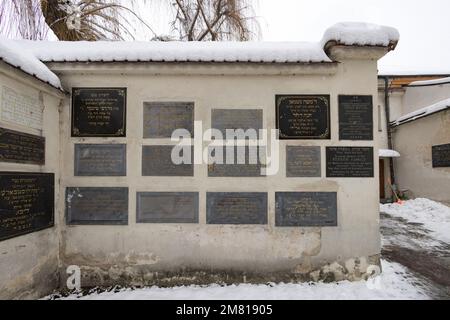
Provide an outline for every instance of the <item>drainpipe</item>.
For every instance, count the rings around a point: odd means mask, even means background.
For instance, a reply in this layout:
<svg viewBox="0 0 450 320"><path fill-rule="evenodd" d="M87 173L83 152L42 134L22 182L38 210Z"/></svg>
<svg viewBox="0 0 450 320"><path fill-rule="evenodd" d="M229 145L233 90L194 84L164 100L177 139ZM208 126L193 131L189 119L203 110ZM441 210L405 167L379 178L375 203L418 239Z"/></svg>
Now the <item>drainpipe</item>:
<svg viewBox="0 0 450 320"><path fill-rule="evenodd" d="M387 76L383 77L384 81L384 88L385 100L384 102L385 106L386 124L387 136L388 144L388 148L392 150L393 148L392 137L392 133L390 123L390 110L389 89L389 78L390 77ZM395 186L395 177L394 170L393 159L391 156L389 159L390 176L391 182L392 187L395 189L394 184Z"/></svg>

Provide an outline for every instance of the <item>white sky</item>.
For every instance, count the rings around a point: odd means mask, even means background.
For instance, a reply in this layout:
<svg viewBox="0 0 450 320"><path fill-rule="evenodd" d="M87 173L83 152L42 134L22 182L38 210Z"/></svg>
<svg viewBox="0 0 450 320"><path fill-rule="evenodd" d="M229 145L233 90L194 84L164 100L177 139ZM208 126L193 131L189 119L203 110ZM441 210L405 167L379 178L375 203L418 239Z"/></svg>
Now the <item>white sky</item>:
<svg viewBox="0 0 450 320"><path fill-rule="evenodd" d="M270 41L319 41L327 27L337 22L348 21L361 21L387 25L395 27L399 30L401 37L399 44L396 50L390 53L380 61L379 68L381 73L404 71L423 73L450 73L450 0L257 0L256 13L260 18L263 40Z"/></svg>

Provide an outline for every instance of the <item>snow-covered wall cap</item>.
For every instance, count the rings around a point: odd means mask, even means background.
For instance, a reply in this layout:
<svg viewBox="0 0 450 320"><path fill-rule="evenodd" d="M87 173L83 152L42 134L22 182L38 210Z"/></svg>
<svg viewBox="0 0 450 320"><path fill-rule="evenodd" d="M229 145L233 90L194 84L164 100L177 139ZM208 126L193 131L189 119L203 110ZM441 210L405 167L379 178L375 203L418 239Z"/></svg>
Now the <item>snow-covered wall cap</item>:
<svg viewBox="0 0 450 320"><path fill-rule="evenodd" d="M17 41L18 45L27 51L31 52L39 59L44 62L243 62L266 63L328 63L333 62L325 53L320 43L314 42L181 42L177 41L163 42L156 41L144 42L130 42L108 41L87 42L83 41L78 42L24 41Z"/></svg>
<svg viewBox="0 0 450 320"><path fill-rule="evenodd" d="M26 73L58 89L62 90L60 79L51 71L37 58L30 52L17 45L15 41L5 39L0 37L0 60L1 60L10 65L21 70Z"/></svg>
<svg viewBox="0 0 450 320"><path fill-rule="evenodd" d="M416 120L430 115L443 110L450 109L450 98L443 100L434 104L417 110L407 114L400 117L396 120L392 122L391 123L392 126L396 126Z"/></svg>
<svg viewBox="0 0 450 320"><path fill-rule="evenodd" d="M446 78L435 79L431 80L417 81L412 82L407 86L412 87L416 87L431 86L447 84L450 84L450 77L446 77Z"/></svg>
<svg viewBox="0 0 450 320"><path fill-rule="evenodd" d="M377 46L386 47L390 50L395 49L400 37L399 32L395 28L373 24L358 22L342 22L334 25L326 30L321 42L322 46L326 48L328 43L351 46Z"/></svg>

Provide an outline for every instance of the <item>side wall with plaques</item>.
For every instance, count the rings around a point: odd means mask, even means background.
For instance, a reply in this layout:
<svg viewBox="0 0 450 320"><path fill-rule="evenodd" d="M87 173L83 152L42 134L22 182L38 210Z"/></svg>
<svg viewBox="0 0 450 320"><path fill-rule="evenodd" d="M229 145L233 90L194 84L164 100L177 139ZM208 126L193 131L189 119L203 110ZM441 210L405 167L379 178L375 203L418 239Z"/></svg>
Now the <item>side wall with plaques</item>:
<svg viewBox="0 0 450 320"><path fill-rule="evenodd" d="M450 111L448 109L417 120L395 127L393 136L395 149L400 152L401 158L394 160L395 170L400 188L410 190L415 197L423 197L447 203L450 203ZM433 152L433 147L446 146L446 148L441 147L442 151Z"/></svg>
<svg viewBox="0 0 450 320"><path fill-rule="evenodd" d="M35 299L50 293L59 285L59 239L53 213L54 205L53 197L59 198L59 187L53 195L53 184L57 184L60 177L59 105L63 95L56 90L17 70L1 63L0 68L0 190L1 225L0 230L0 299Z"/></svg>
<svg viewBox="0 0 450 320"><path fill-rule="evenodd" d="M369 264L378 265L380 249L378 202L378 177L327 177L326 147L372 147L373 172L378 172L377 109L373 108L373 140L365 141L339 140L338 95L373 95L373 105L377 106L377 59L359 57L355 59L346 59L337 64L294 66L249 64L239 65L140 64L76 65L65 66L51 65L56 70L60 70L63 83L68 90L81 87L127 88L126 137L71 137L71 99L66 99L62 109L61 144L63 171L60 194L67 192L67 205L61 196L57 207L67 209L58 211L58 221L62 230L61 248L62 276L67 265L79 265L82 269L82 286L118 283L133 284L203 282L216 279L207 275L229 275L228 281L241 280L244 274L249 281L284 280L303 276L316 279L331 272L336 279L343 278L355 279L364 275ZM224 177L208 176L208 164L194 165L193 173L184 169L174 176L157 176L157 172L175 172L162 163L154 165L152 155L162 153L150 146L171 145L169 138L146 138L149 133L144 132L144 105L149 103L172 102L193 103L195 121L202 121L204 130L210 128L213 109L256 109L262 111L263 129L276 129L276 115L275 99L276 95L330 95L330 139L302 140L280 140L280 166L277 174L264 177ZM276 226L276 194L289 192L327 192L336 195L336 220L322 226ZM76 149L82 144L126 144L126 175L94 176L79 175L75 165ZM222 220L209 217L208 210L220 194L226 192L247 193L248 198L256 199L252 208L264 216L252 219L254 224L223 224ZM156 221L144 214L137 214L146 201L162 192L175 192L185 194L177 203L179 210L198 210L198 217L193 216L182 223L168 223L163 218ZM287 177L286 160L286 146L311 146L320 148L320 173L311 177ZM116 209L126 207L127 215L104 215L102 220L84 215L79 199L84 194L110 204ZM112 187L123 189L107 190L82 189L87 187L94 188ZM123 192L128 192L127 202L121 201ZM329 271L313 273L327 265ZM197 271L208 271L194 278ZM169 278L182 273L185 277ZM154 172L146 176L142 172ZM192 197L184 193L196 193Z"/></svg>

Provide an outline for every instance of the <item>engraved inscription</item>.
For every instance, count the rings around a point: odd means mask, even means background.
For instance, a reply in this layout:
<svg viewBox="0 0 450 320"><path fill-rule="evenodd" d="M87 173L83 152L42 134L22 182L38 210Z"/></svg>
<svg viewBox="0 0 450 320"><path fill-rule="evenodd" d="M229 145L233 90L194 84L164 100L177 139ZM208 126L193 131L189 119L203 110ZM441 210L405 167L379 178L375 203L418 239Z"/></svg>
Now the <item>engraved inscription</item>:
<svg viewBox="0 0 450 320"><path fill-rule="evenodd" d="M319 146L286 146L286 173L287 177L321 177L321 151Z"/></svg>
<svg viewBox="0 0 450 320"><path fill-rule="evenodd" d="M0 128L0 162L6 162L30 164L43 165L45 164L45 138L39 136L27 134L11 130Z"/></svg>
<svg viewBox="0 0 450 320"><path fill-rule="evenodd" d="M198 223L199 207L199 194L194 192L137 192L137 223Z"/></svg>
<svg viewBox="0 0 450 320"><path fill-rule="evenodd" d="M126 144L75 144L75 176L126 176Z"/></svg>
<svg viewBox="0 0 450 320"><path fill-rule="evenodd" d="M277 130L279 128L279 139L330 139L330 95L276 95Z"/></svg>
<svg viewBox="0 0 450 320"><path fill-rule="evenodd" d="M177 164L172 161L172 151L174 150L174 146L156 145L158 146L143 146L142 155L142 176L194 176L193 155L193 146L184 146L180 152L180 157L185 157L190 160L190 164L181 163Z"/></svg>
<svg viewBox="0 0 450 320"><path fill-rule="evenodd" d="M226 138L226 130L243 130L243 133L249 135L251 134L250 138L256 138L259 137L259 131L263 126L263 110L259 109L212 109L212 117L211 121L213 129L219 130L222 134L224 139ZM254 132L248 131L250 129L256 130ZM248 136L244 138L249 138Z"/></svg>
<svg viewBox="0 0 450 320"><path fill-rule="evenodd" d="M41 130L43 125L43 109L37 98L32 97L19 93L12 89L5 86L3 86L2 93L1 118L2 120L19 125L35 129Z"/></svg>
<svg viewBox="0 0 450 320"><path fill-rule="evenodd" d="M373 147L326 147L326 161L327 177L374 177L374 172Z"/></svg>
<svg viewBox="0 0 450 320"><path fill-rule="evenodd" d="M207 192L207 224L267 224L267 193L251 193L241 192L221 193Z"/></svg>
<svg viewBox="0 0 450 320"><path fill-rule="evenodd" d="M8 172L0 172L0 241L52 227L54 224L54 174L48 173L30 173Z"/></svg>
<svg viewBox="0 0 450 320"><path fill-rule="evenodd" d="M72 94L72 137L126 137L126 88L74 88Z"/></svg>
<svg viewBox="0 0 450 320"><path fill-rule="evenodd" d="M450 144L442 144L444 145L440 145L434 146L432 148L432 162L433 168L444 167L450 167Z"/></svg>
<svg viewBox="0 0 450 320"><path fill-rule="evenodd" d="M293 226L309 227L320 226L337 226L337 194L334 192L277 192L275 196L276 198L276 216L275 218L276 226L286 227Z"/></svg>
<svg viewBox="0 0 450 320"><path fill-rule="evenodd" d="M144 102L143 137L146 138L170 138L174 130L179 129L185 129L189 132L191 137L193 137L194 117L194 103L190 102Z"/></svg>
<svg viewBox="0 0 450 320"><path fill-rule="evenodd" d="M70 187L66 189L66 221L68 225L124 225L128 224L128 188L112 187Z"/></svg>
<svg viewBox="0 0 450 320"><path fill-rule="evenodd" d="M373 98L369 95L339 95L339 140L373 140Z"/></svg>
<svg viewBox="0 0 450 320"><path fill-rule="evenodd" d="M262 165L261 160L265 158L265 148L254 146L227 146L221 147L218 146L214 147L209 147L209 153L208 176L213 177L265 177L261 172ZM216 159L222 160L223 163L215 163ZM218 155L218 153L222 153L222 155Z"/></svg>

